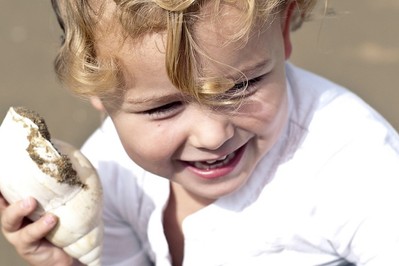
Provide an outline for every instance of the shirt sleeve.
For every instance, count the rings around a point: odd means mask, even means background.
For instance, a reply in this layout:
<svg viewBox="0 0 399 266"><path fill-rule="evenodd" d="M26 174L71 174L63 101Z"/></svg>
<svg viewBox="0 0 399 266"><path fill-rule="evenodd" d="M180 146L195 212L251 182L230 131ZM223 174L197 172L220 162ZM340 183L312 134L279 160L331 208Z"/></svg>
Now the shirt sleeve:
<svg viewBox="0 0 399 266"><path fill-rule="evenodd" d="M313 169L309 173L315 173L315 178L310 184L314 187L313 192L309 197L315 205L312 211L314 222L321 228L320 233L332 248L331 253L358 266L399 265L399 137L393 128L381 117L353 95L347 93L335 98L332 103L324 106L322 110L314 115L312 123L309 128L308 139L302 146L302 151L308 155L305 159L312 158L312 165L304 164Z"/></svg>
<svg viewBox="0 0 399 266"><path fill-rule="evenodd" d="M350 252L347 259L354 262L359 266L399 265L399 156L392 151L389 147L381 147L382 153L376 153L383 158L374 158L374 160L365 161L363 173L365 177L370 171L374 176L374 182L365 181L366 186L369 185L371 189L366 190L367 193L361 194L359 199L355 202L363 202L362 206L358 208L359 216L357 227L354 227L353 236L349 244ZM363 184L359 183L359 189Z"/></svg>
<svg viewBox="0 0 399 266"><path fill-rule="evenodd" d="M357 141L348 145L333 158L330 166L325 169L333 177L328 179L331 183L325 185L326 190L331 189L336 195L329 194L329 217L340 225L333 230L334 234L331 239L339 255L355 265L362 266L399 265L399 154L388 138L374 138L382 141L378 143L370 140L365 142L363 137L359 136Z"/></svg>

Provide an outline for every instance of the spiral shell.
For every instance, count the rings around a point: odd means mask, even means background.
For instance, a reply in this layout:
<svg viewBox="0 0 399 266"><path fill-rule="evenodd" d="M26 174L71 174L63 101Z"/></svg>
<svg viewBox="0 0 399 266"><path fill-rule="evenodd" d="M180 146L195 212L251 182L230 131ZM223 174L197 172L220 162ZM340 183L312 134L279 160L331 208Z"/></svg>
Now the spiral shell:
<svg viewBox="0 0 399 266"><path fill-rule="evenodd" d="M100 257L102 248L103 226L101 217L102 211L102 187L97 174L90 162L76 148L62 141L50 139L50 135L44 122L36 113L27 109L11 107L3 121L0 128L0 159L1 163L0 182L0 191L9 204L32 195L38 202L38 207L29 218L34 221L38 219L45 213L52 213L59 218L58 225L45 237L53 244L64 249L68 254L85 264L94 266L100 264Z"/></svg>

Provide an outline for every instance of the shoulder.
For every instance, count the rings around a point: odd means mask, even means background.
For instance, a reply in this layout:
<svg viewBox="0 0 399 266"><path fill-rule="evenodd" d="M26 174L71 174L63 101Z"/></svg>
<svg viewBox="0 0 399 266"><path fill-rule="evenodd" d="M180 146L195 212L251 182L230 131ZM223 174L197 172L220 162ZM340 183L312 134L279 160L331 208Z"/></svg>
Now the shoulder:
<svg viewBox="0 0 399 266"><path fill-rule="evenodd" d="M304 182L313 186L314 192L331 204L331 208L336 211L341 202L341 208L351 210L351 206L359 210L364 207L364 213L369 213L371 204L375 202L375 206L391 203L398 193L393 192L399 189L399 136L390 124L376 111L359 97L347 89L316 75L288 65L288 77L293 93L293 104L294 108L291 117L290 125L298 130L292 132L301 132L301 141L288 164L289 173L296 172L296 176L301 175L300 180L295 182ZM380 195L377 200L369 195Z"/></svg>
<svg viewBox="0 0 399 266"><path fill-rule="evenodd" d="M338 145L337 141L346 143L351 140L367 139L370 143L378 142L390 145L397 151L399 151L399 137L395 129L375 110L358 96L349 90L329 80L312 73L287 63L287 76L291 97L292 106L291 115L291 122L302 128L305 132L307 139L311 138L320 143Z"/></svg>

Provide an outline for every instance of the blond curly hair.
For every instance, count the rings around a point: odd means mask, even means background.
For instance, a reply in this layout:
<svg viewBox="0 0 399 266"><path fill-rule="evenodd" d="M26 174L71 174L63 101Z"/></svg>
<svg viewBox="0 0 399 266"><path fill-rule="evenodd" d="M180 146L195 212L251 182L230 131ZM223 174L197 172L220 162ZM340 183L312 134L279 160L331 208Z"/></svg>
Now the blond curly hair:
<svg viewBox="0 0 399 266"><path fill-rule="evenodd" d="M96 48L100 29L104 35L112 26L105 27L104 17L108 23L112 21L117 23L124 37L137 40L149 33L167 33L165 64L167 73L173 85L185 95L207 104L218 105L231 102L227 97L223 98L223 94L234 82L221 79L208 79L202 74L197 61L199 55L204 53L196 43L193 29L195 24L201 17L201 8L206 4L212 4L216 15L223 4L235 5L242 10L242 17L238 18L236 28L240 30L229 36L233 41L246 38L254 25L261 21L266 22L271 20L291 3L295 2L296 6L291 25L292 30L298 28L308 16L316 0L166 0L52 0L52 4L63 32L62 43L55 61L56 74L62 82L76 94L84 97L97 96L103 99L117 98L118 92L124 92L123 71L117 61L112 55L99 54ZM111 14L106 8L111 2L113 6Z"/></svg>

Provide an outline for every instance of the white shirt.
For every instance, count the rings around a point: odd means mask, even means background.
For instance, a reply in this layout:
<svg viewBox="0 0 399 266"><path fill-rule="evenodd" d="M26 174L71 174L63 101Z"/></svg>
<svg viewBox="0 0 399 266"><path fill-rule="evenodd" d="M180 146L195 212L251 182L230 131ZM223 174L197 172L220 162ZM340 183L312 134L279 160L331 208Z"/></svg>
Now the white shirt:
<svg viewBox="0 0 399 266"><path fill-rule="evenodd" d="M247 184L233 194L224 197L186 218L183 223L185 243L184 266L241 265L306 266L325 265L341 265L376 266L399 265L399 136L386 121L359 98L345 89L320 77L287 64L287 76L290 107L290 117L284 133L272 149L260 162ZM145 171L130 160L124 151L111 121L107 119L102 126L94 133L83 147L83 151L97 168L103 183L105 199L104 221L106 225L103 261L103 265L171 265L167 244L162 225L162 213L169 195L169 181Z"/></svg>

